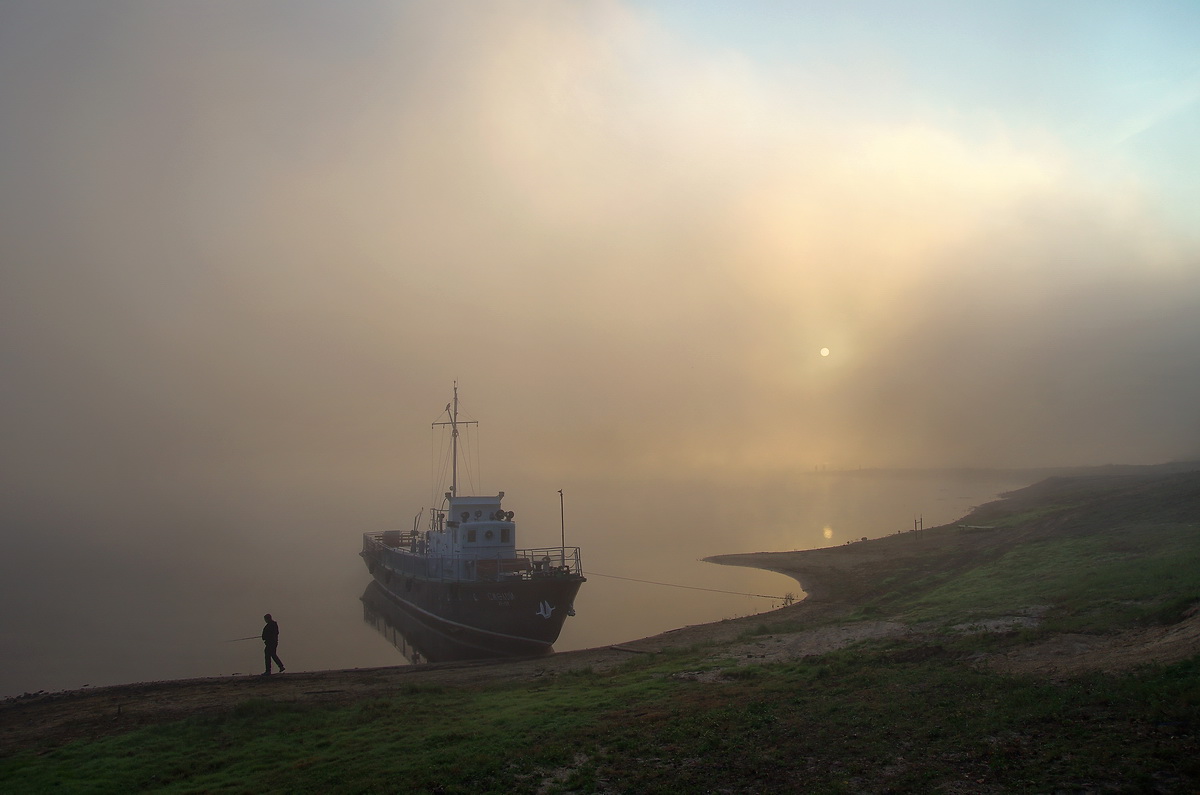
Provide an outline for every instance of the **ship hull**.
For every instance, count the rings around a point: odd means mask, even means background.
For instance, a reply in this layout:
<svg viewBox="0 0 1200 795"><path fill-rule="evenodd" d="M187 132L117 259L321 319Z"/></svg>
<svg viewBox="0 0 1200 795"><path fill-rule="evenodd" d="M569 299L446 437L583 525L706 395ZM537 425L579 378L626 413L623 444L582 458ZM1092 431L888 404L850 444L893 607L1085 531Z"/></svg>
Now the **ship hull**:
<svg viewBox="0 0 1200 795"><path fill-rule="evenodd" d="M397 648L409 662L416 664L485 659L534 657L554 653L551 648L530 650L528 643L507 644L472 630L439 626L412 611L411 607L388 591L377 580L371 580L361 598L365 623L372 627Z"/></svg>
<svg viewBox="0 0 1200 795"><path fill-rule="evenodd" d="M369 550L362 553L368 570L392 600L441 632L461 637L474 646L501 655L524 655L546 653L557 639L566 617L573 612L574 599L584 579L577 575L552 572L543 577L501 576L493 580L447 579L426 576L420 573L422 561L390 550L373 553Z"/></svg>

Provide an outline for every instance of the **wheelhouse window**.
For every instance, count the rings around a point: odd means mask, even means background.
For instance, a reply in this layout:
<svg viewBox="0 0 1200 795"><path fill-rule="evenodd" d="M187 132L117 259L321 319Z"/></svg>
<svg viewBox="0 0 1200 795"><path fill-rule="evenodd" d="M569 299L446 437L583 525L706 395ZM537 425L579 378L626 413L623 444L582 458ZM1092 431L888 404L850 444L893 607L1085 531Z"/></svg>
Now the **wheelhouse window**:
<svg viewBox="0 0 1200 795"><path fill-rule="evenodd" d="M508 543L510 540L510 528L502 527L500 530L500 539L502 543Z"/></svg>
<svg viewBox="0 0 1200 795"><path fill-rule="evenodd" d="M468 543L472 543L476 542L476 528L469 528L467 531L467 537L466 539Z"/></svg>

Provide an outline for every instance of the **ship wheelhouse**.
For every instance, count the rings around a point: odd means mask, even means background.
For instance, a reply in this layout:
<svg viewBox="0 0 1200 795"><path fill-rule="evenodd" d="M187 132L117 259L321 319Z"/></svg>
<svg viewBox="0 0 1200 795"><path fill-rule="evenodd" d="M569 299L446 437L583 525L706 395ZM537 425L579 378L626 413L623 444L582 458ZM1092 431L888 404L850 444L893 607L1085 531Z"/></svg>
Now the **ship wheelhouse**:
<svg viewBox="0 0 1200 795"><path fill-rule="evenodd" d="M516 528L511 511L504 511L500 505L504 492L494 496L457 496L447 493L447 508L434 511L434 530L431 534L431 548L437 554L450 555L467 560L482 558L512 558L516 551Z"/></svg>

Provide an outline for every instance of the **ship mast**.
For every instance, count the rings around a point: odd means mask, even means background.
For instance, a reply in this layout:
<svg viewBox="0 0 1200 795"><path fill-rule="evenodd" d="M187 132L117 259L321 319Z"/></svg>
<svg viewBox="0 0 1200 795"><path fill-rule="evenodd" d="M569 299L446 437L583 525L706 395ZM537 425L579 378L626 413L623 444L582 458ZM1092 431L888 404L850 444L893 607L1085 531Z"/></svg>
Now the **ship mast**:
<svg viewBox="0 0 1200 795"><path fill-rule="evenodd" d="M452 451L452 481L450 491L451 496L457 496L457 469L459 425L478 425L478 421L465 421L461 423L458 420L458 396L457 381L454 381L453 402L447 405L445 411L450 415L450 422L434 422L432 427L447 426L451 427Z"/></svg>

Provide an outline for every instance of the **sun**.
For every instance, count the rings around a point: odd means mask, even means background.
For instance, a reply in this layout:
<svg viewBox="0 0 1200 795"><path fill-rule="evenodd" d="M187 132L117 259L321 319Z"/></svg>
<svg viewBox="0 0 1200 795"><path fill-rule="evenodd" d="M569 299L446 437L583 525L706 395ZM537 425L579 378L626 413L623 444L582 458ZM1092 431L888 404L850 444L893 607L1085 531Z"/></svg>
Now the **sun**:
<svg viewBox="0 0 1200 795"><path fill-rule="evenodd" d="M827 357L830 355L830 351L828 347L823 347L820 351L820 355L823 357Z"/></svg>

